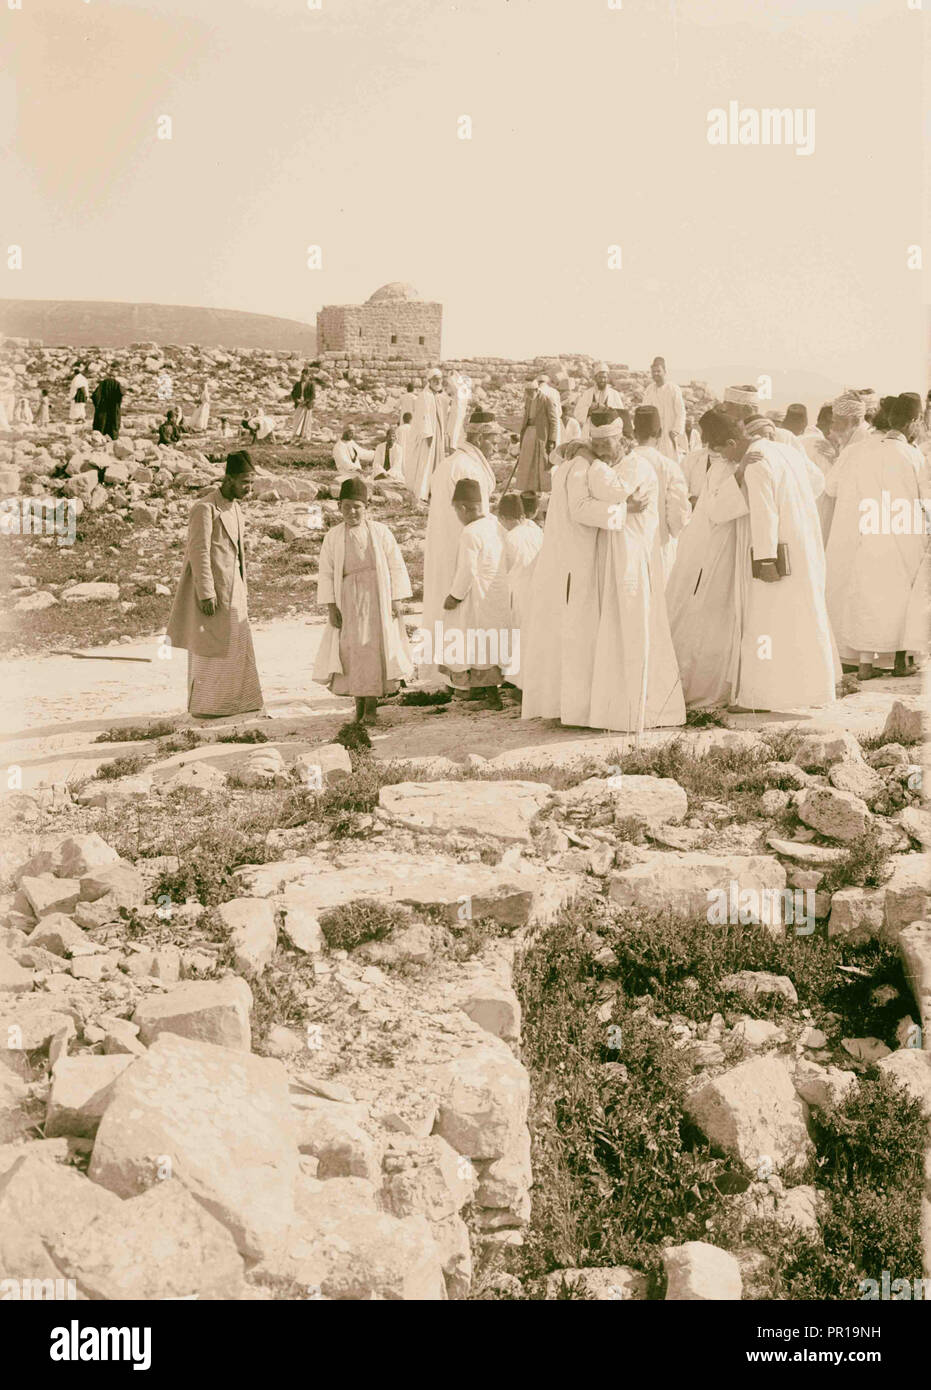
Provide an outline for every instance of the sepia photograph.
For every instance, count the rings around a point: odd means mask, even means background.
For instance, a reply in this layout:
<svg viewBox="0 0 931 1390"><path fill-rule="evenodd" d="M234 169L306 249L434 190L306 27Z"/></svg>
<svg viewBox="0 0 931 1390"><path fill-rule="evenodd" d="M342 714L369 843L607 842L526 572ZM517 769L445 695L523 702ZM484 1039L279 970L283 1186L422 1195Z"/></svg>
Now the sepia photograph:
<svg viewBox="0 0 931 1390"><path fill-rule="evenodd" d="M335 1326L318 1303L636 1301L670 1368L771 1362L905 1371L918 1322L885 1304L931 1300L931 821L923 785L931 584L931 298L926 281L928 0L2 0L0 254L0 1287L31 1365L116 1362L163 1376L189 1365L179 1337L209 1338L216 1367L240 1372L236 1341Z"/></svg>

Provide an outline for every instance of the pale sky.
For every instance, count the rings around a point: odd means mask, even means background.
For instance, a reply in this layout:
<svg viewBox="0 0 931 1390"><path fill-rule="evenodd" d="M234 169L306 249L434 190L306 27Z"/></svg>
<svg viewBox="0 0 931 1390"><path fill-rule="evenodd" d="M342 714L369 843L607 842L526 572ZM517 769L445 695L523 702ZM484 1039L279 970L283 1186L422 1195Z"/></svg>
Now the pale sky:
<svg viewBox="0 0 931 1390"><path fill-rule="evenodd" d="M747 362L764 372L796 367L883 389L921 389L927 349L921 271L907 269L907 251L922 235L922 54L929 14L900 0L630 0L614 10L603 0L330 0L312 11L305 0L20 0L0 0L6 70L0 77L0 128L5 145L0 243L23 245L24 270L5 272L0 297L135 300L253 310L312 322L322 303L360 302L387 280L407 280L444 305L444 356L588 352L642 367L661 352L672 370ZM707 112L732 100L744 107L815 108L815 147L809 158L787 147L709 145ZM323 269L306 269L306 247L322 247ZM161 115L172 117L173 139L155 138ZM456 137L461 115L472 118L472 140ZM608 247L621 246L622 269L608 269Z"/></svg>

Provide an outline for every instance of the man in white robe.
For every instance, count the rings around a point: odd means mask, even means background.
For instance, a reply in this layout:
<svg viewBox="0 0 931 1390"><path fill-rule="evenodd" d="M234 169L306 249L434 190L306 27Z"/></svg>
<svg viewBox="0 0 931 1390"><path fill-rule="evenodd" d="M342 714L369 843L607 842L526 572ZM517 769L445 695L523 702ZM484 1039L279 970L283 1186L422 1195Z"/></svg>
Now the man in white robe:
<svg viewBox="0 0 931 1390"><path fill-rule="evenodd" d="M501 709L500 686L504 679L503 669L511 664L514 650L504 549L504 532L496 517L483 511L482 493L479 481L469 478L458 481L453 492L453 508L461 526L456 554L455 570L444 605L445 616L442 659L439 665L454 691L465 693L473 700L484 698L490 708Z"/></svg>
<svg viewBox="0 0 931 1390"><path fill-rule="evenodd" d="M343 476L362 471L363 464L372 462L374 458L374 452L358 445L354 438L354 433L351 427L346 427L343 431L340 439L334 445L332 457L334 465L338 473Z"/></svg>
<svg viewBox="0 0 931 1390"><path fill-rule="evenodd" d="M420 678L426 680L439 678L435 649L437 645L437 627L445 622L444 600L449 593L455 568L461 524L453 508L452 499L456 484L463 479L473 479L479 483L483 512L488 512L496 480L491 460L498 452L499 428L492 413L475 410L469 423L467 438L458 449L441 460L433 475L424 542L423 602L421 623L424 634L420 643Z"/></svg>
<svg viewBox="0 0 931 1390"><path fill-rule="evenodd" d="M449 396L444 392L442 371L435 367L428 374L426 387L416 396L409 447L405 452L405 476L408 487L415 499L425 501L429 500L433 472L449 451L447 443L447 415Z"/></svg>
<svg viewBox="0 0 931 1390"><path fill-rule="evenodd" d="M398 440L398 432L394 426L387 426L385 439L375 447L373 462L373 479L388 477L403 484L403 449Z"/></svg>
<svg viewBox="0 0 931 1390"><path fill-rule="evenodd" d="M522 627L521 661L523 676L522 720L537 717L558 719L566 726L590 726L593 663L600 616L599 580L596 551L599 527L623 526L627 515L646 509L649 501L616 475L606 462L596 459L584 442L575 442L561 447L551 479L552 489L545 519L543 543L535 569L526 628Z"/></svg>
<svg viewBox="0 0 931 1390"><path fill-rule="evenodd" d="M416 397L414 383L409 382L406 387L404 392L400 398L398 409L398 422L399 426L404 424L404 416L409 413L412 418L416 403Z"/></svg>
<svg viewBox="0 0 931 1390"><path fill-rule="evenodd" d="M447 449L452 450L458 448L465 437L465 429L469 415L472 396L472 381L468 376L455 369L449 372L446 383L446 393L449 399L446 418Z"/></svg>
<svg viewBox="0 0 931 1390"><path fill-rule="evenodd" d="M635 450L625 456L621 421L597 414L592 417L592 449L622 483L648 504L635 514L625 507L621 523L599 530L596 545L599 617L592 671L589 726L640 734L642 729L685 724L686 711L668 619L664 590L665 580L657 537L662 500L656 471L650 460ZM598 478L592 480L593 491L599 495Z"/></svg>
<svg viewBox="0 0 931 1390"><path fill-rule="evenodd" d="M608 367L605 362L600 362L594 368L592 384L581 392L576 402L573 413L580 426L582 439L590 439L589 415L592 410L601 411L610 409L623 410L624 401L620 393L609 384Z"/></svg>
<svg viewBox="0 0 931 1390"><path fill-rule="evenodd" d="M871 429L867 437L844 447L825 485L836 502L827 554L827 600L829 614L842 659L858 661L858 677L865 680L874 676L874 664L886 665L894 652L895 674L906 675L907 617L926 548L921 453L912 443L916 422L913 403L900 395L883 406L887 423L892 426L885 434Z"/></svg>
<svg viewBox="0 0 931 1390"><path fill-rule="evenodd" d="M574 406L568 402L561 405L561 443L569 443L580 438L582 433L581 426L574 413Z"/></svg>
<svg viewBox="0 0 931 1390"><path fill-rule="evenodd" d="M719 422L722 417L721 413L712 409L704 413L699 422L698 439L698 444L679 462L686 484L689 502L694 512L698 500L706 484L707 475L711 469L715 454L709 440L707 428L713 426L716 438L719 431Z"/></svg>
<svg viewBox="0 0 931 1390"><path fill-rule="evenodd" d="M655 543L658 550L664 585L668 581L675 559L678 538L691 514L687 485L678 461L660 452L661 421L656 406L640 406L634 412L633 428L637 443L632 453L648 461L656 473L658 485L658 523Z"/></svg>
<svg viewBox="0 0 931 1390"><path fill-rule="evenodd" d="M685 407L681 390L677 384L667 381L665 360L661 357L655 357L650 368L652 383L645 388L641 404L655 406L659 413L661 425L660 451L669 458L678 459L679 453L685 451Z"/></svg>
<svg viewBox="0 0 931 1390"><path fill-rule="evenodd" d="M747 498L748 515L737 520L736 583L739 633L730 664L733 704L741 710L782 710L833 704L840 666L830 628L824 594L825 562L816 499L825 484L820 470L798 449L767 438L751 439L742 429L737 440L723 447L723 455L738 465L734 473ZM789 573L780 574L779 545L787 547Z"/></svg>

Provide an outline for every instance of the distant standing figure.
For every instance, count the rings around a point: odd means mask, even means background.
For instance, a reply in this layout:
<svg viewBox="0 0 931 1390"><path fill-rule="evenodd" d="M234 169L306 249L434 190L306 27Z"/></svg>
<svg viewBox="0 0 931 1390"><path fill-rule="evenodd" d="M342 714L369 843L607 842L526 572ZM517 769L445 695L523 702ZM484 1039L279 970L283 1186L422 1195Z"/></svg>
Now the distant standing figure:
<svg viewBox="0 0 931 1390"><path fill-rule="evenodd" d="M520 434L520 450L514 486L519 490L544 491L547 485L549 469L549 455L557 445L559 424L559 413L551 395L540 387L536 380L528 384L526 391L524 415Z"/></svg>
<svg viewBox="0 0 931 1390"><path fill-rule="evenodd" d="M313 412L317 382L312 373L313 366L320 365L315 363L303 369L300 379L293 386L291 395L295 408L292 429L292 440L309 440L312 436Z"/></svg>
<svg viewBox="0 0 931 1390"><path fill-rule="evenodd" d="M166 631L172 646L188 650L188 710L193 716L220 717L260 711L263 703L248 615L242 514L238 502L251 493L254 467L247 451L229 454L222 483L194 501L189 519L187 547L180 581Z"/></svg>
<svg viewBox="0 0 931 1390"><path fill-rule="evenodd" d="M108 373L97 385L92 395L94 407L93 429L116 440L120 434L121 418L122 388L116 377L118 364L114 362L110 366Z"/></svg>
<svg viewBox="0 0 931 1390"><path fill-rule="evenodd" d="M15 402L13 414L13 421L14 425L20 425L31 426L33 423L33 414L27 398L21 395Z"/></svg>
<svg viewBox="0 0 931 1390"><path fill-rule="evenodd" d="M654 405L659 413L662 431L658 447L663 454L672 459L677 459L680 451L685 452L685 408L681 390L675 383L667 381L665 359L658 356L653 361L650 367L652 382L644 391L641 405Z"/></svg>
<svg viewBox="0 0 931 1390"><path fill-rule="evenodd" d="M447 409L447 449L451 451L459 447L464 438L464 432L472 397L472 382L470 378L455 369L448 374L446 390L450 400Z"/></svg>
<svg viewBox="0 0 931 1390"><path fill-rule="evenodd" d="M198 404L192 416L189 428L193 431L207 431L210 412L211 393L209 381L205 380L202 387Z"/></svg>
<svg viewBox="0 0 931 1390"><path fill-rule="evenodd" d="M426 502L430 496L433 472L449 451L447 431L447 417L449 398L444 391L442 372L436 367L427 374L427 384L416 397L409 443L405 459L405 480L414 498Z"/></svg>
<svg viewBox="0 0 931 1390"><path fill-rule="evenodd" d="M88 398L89 383L81 368L81 364L75 364L74 375L69 387L69 422L86 421L86 402Z"/></svg>
<svg viewBox="0 0 931 1390"><path fill-rule="evenodd" d="M36 424L40 427L47 427L50 422L50 405L48 389L42 387L37 418Z"/></svg>

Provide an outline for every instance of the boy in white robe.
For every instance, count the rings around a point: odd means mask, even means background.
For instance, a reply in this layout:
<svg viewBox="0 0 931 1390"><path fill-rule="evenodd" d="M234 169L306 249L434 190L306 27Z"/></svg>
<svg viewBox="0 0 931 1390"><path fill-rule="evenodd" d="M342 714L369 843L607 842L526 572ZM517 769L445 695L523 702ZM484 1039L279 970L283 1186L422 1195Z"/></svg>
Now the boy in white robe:
<svg viewBox="0 0 931 1390"><path fill-rule="evenodd" d="M396 691L400 680L410 675L413 669L402 612L402 601L411 596L410 580L401 552L388 526L367 517L368 489L359 477L344 480L338 499L343 522L327 531L319 554L317 601L328 609L328 624L313 667L314 680L329 687L336 694L349 694L355 699L356 723L375 723L378 698Z"/></svg>
<svg viewBox="0 0 931 1390"><path fill-rule="evenodd" d="M536 563L543 541L543 531L526 513L522 495L510 492L500 499L497 510L499 522L506 532L504 545L508 582L511 622L511 628L515 635L513 660L507 671L508 679L519 688L522 684L520 673L521 652L523 648L523 634L522 623L526 617L530 589Z"/></svg>
<svg viewBox="0 0 931 1390"><path fill-rule="evenodd" d="M634 412L633 428L637 444L632 453L649 461L656 473L658 485L658 524L655 543L658 549L664 583L668 580L675 560L677 541L691 514L687 485L677 460L664 454L658 447L662 431L659 413L655 406L640 406Z"/></svg>
<svg viewBox="0 0 931 1390"><path fill-rule="evenodd" d="M504 679L501 665L510 666L513 650L503 532L498 520L484 511L479 481L469 478L458 481L454 488L452 505L462 527L457 550L456 567L444 607L446 614L442 662L439 667L455 691L467 691L471 700L486 698L489 708L501 709L500 686Z"/></svg>

